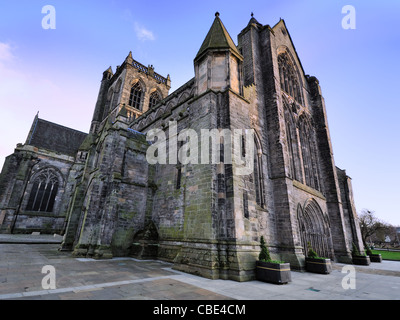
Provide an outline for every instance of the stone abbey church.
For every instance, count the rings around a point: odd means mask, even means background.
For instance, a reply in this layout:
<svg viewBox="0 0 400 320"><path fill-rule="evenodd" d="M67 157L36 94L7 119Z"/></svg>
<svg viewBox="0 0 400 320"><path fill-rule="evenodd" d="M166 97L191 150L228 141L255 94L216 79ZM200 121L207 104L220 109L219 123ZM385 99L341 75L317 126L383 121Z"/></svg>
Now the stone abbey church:
<svg viewBox="0 0 400 320"><path fill-rule="evenodd" d="M64 236L60 250L70 251L75 256L102 259L124 256L172 262L176 269L207 277L245 281L254 278L255 262L258 257L260 237L264 236L273 258L290 262L293 269L303 269L308 243L322 256L351 264L351 250L353 243L363 250L350 179L344 171L335 166L324 101L317 78L305 74L284 21L280 20L275 26L262 25L252 16L248 24L238 35L238 46L231 38L217 13L211 27L194 59L194 77L170 94L171 79L155 72L153 66L145 66L134 60L131 52L114 72L111 67L103 73L97 102L95 106L89 133L84 133L35 117L25 143L18 144L13 154L7 157L0 177L0 233L58 233ZM150 144L145 134L157 127L167 133L172 122L177 123L178 132L188 127L198 132L202 129L254 129L254 171L248 175L234 175L235 163L203 164L150 164L145 157Z"/></svg>

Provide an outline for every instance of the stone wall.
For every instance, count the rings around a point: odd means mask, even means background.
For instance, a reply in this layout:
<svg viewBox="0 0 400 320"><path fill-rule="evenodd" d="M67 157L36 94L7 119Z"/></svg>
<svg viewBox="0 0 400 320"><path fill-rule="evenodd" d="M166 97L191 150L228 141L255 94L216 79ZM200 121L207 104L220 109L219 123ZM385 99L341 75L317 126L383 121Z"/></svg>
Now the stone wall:
<svg viewBox="0 0 400 320"><path fill-rule="evenodd" d="M70 213L69 223L63 245L64 250L74 248L74 255L101 258L109 258L113 256L124 256L129 255L135 234L143 229L148 215L148 197L152 197L153 187L152 182L152 173L148 165L145 154L148 146L143 134L128 130L126 117L119 115L114 123L109 122L87 150L89 154L82 180L75 190L74 201L70 208Z"/></svg>
<svg viewBox="0 0 400 320"><path fill-rule="evenodd" d="M0 180L0 227L2 232L35 230L65 232L62 250L72 250L75 256L106 258L118 256L132 256L140 258L157 258L174 263L174 268L210 278L232 279L242 281L253 279L260 238L264 236L273 258L290 262L293 269L303 269L307 241L311 241L322 253L348 263L352 241L362 246L349 176L335 166L324 101L318 80L305 74L283 19L273 27L260 25L253 17L239 35L238 50L228 41L230 47L207 48L206 43L200 56L194 60L195 77L168 96L169 79L155 77L153 68L135 63L130 54L114 74L111 68L104 72L90 132L81 144L64 146L77 151L47 150L39 146L21 145L6 161ZM254 172L242 175L237 173L241 165L235 157L233 163L227 163L223 148L219 155L220 163L202 162L201 149L210 136L203 136L204 130L233 130L254 131ZM54 214L24 212L32 186L28 180L46 168L52 168L59 178L60 189L55 202ZM146 157L149 147L161 141L145 141L154 129L165 135L166 163L150 163ZM294 98L281 85L279 57L282 53L288 58L300 93ZM142 110L128 106L131 86L139 80L143 88ZM188 163L179 163L177 155L191 145L200 147L197 157ZM231 144L233 155L246 159L249 155L243 148L249 141ZM150 95L155 89L163 99L156 105L148 108ZM33 126L27 140L41 142L40 136L35 139ZM81 139L85 135L60 129ZM222 39L227 36L226 29L220 29ZM225 138L218 143L226 149ZM141 117L132 120L132 111ZM210 145L205 154L212 155ZM185 129L192 129L184 136ZM308 131L304 131L306 121Z"/></svg>
<svg viewBox="0 0 400 320"><path fill-rule="evenodd" d="M38 232L51 234L62 232L66 215L67 205L64 200L70 196L71 189L67 184L67 179L74 161L73 157L43 149L39 149L29 145L19 145L13 154L7 158L2 174L1 207L0 231L7 233L27 233ZM52 170L57 176L59 180L58 189L52 212L27 211L27 206L28 200L31 194L34 180L37 175L48 169Z"/></svg>

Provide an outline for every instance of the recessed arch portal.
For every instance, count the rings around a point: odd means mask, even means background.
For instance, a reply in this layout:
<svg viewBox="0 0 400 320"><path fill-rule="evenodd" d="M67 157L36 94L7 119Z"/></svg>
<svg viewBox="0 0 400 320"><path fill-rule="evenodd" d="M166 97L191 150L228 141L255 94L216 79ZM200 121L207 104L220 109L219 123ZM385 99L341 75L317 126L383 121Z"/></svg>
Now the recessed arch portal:
<svg viewBox="0 0 400 320"><path fill-rule="evenodd" d="M315 250L320 257L333 258L333 252L331 246L329 226L328 221L326 220L322 211L315 199L308 199L304 206L298 205L297 215L300 234L301 243L306 257L308 253L308 243L310 243L312 248Z"/></svg>

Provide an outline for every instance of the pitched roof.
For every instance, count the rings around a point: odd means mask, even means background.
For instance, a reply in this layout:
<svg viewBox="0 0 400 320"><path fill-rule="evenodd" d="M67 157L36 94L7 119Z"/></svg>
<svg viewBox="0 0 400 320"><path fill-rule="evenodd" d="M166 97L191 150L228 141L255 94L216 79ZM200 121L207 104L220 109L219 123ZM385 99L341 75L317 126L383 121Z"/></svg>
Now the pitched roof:
<svg viewBox="0 0 400 320"><path fill-rule="evenodd" d="M205 52L210 49L230 49L234 53L240 57L242 56L233 41L219 17L218 11L215 15L216 16L214 21L201 47L196 56L195 61Z"/></svg>
<svg viewBox="0 0 400 320"><path fill-rule="evenodd" d="M87 134L79 131L56 124L39 118L36 116L30 133L26 142L26 144L64 154L69 155L75 155L87 135Z"/></svg>

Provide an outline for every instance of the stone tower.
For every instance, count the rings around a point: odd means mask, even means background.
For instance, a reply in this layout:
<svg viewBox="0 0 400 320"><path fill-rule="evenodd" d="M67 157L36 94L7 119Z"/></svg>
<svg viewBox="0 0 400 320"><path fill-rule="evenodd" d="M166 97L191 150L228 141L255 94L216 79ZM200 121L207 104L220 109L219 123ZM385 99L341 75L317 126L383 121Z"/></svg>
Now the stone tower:
<svg viewBox="0 0 400 320"><path fill-rule="evenodd" d="M143 114L155 108L168 94L170 87L170 77L165 78L154 72L154 66L146 67L133 59L130 52L122 65L117 68L115 75L110 68L104 72L89 134L80 148L80 152L85 153L85 164L76 163L81 173L75 181L74 193L68 211L68 221L62 246L63 250L73 250L74 256L87 256L101 258L130 254L133 236L144 228L151 200L152 190L152 172L146 160L146 151L148 144L143 134L129 129L128 125Z"/></svg>
<svg viewBox="0 0 400 320"><path fill-rule="evenodd" d="M203 43L194 60L196 85L198 96L210 89L220 91L230 89L240 95L242 91L242 76L241 72L242 68L243 58L219 17L218 11L216 17Z"/></svg>
<svg viewBox="0 0 400 320"><path fill-rule="evenodd" d="M146 67L133 59L131 51L121 66L118 66L115 75L110 66L103 74L97 101L91 125L90 132L95 133L99 131L99 128L106 118L110 117L114 119L124 105L127 113L128 121L132 121L154 106L168 95L171 84L169 75L165 78L154 71L154 67L150 65Z"/></svg>
<svg viewBox="0 0 400 320"><path fill-rule="evenodd" d="M114 73L111 67L103 73L89 134L80 133L36 118L25 145L18 145L14 154L8 157L0 178L0 231L28 232L32 221L39 222L34 231L61 231L64 235L62 249L72 251L75 256L102 258L125 256L160 259L174 263L174 268L206 277L244 281L253 279L260 238L264 236L273 259L289 261L293 269L304 269L308 242L320 256L351 263L351 249L353 242L361 252L363 248L351 187L351 178L335 165L324 101L319 81L305 73L284 21L280 21L272 27L260 23L252 16L248 24L240 33L236 45L216 12L214 20L194 60L194 77L169 95L170 78L157 74L152 66L146 67L133 59L131 52ZM148 161L147 152L162 144L167 155L168 163ZM36 194L53 205L44 207L37 204ZM245 137L235 142L231 133L241 131ZM177 154L190 154L190 161L181 161ZM242 173L243 162L251 165L251 171ZM219 146L217 156L210 161L214 145ZM205 146L200 154L191 152ZM153 141L155 131L161 138Z"/></svg>
<svg viewBox="0 0 400 320"><path fill-rule="evenodd" d="M362 248L361 238L352 200L348 201L349 178L335 167L324 103L318 80L305 74L284 21L280 21L273 27L259 23L253 16L238 37L238 46L235 45L217 13L213 23L194 60L195 77L167 98L158 109L141 117L131 124L131 128L145 133L154 128L163 128L167 132L170 121L177 121L178 132L188 127L200 134L201 129L254 130L254 171L247 175L236 176L237 163L220 163L216 165L187 164L158 166L155 181L157 187L153 199L152 219L158 231L159 246L158 258L175 262L175 268L213 278L245 280L254 277L254 264L259 252L259 239L263 235L269 245L272 256L290 262L293 269L302 269L309 242L320 255L344 262L351 262L350 248L353 242ZM242 152L240 147L233 145L233 154Z"/></svg>
<svg viewBox="0 0 400 320"><path fill-rule="evenodd" d="M265 123L258 129L265 144L269 166L268 178L263 181L271 187L274 209L275 239L271 241L280 248L281 257L291 262L293 266L302 266L307 244L311 243L321 256L326 256L346 262L351 261L350 249L353 242L362 247L358 223L355 223L354 210L348 210L342 200L346 195L340 193L345 179L338 178L338 170L335 166L324 101L318 80L314 77L305 74L289 33L282 19L273 27L263 26L253 16L248 25L239 35L239 47L244 57L244 86L256 86L258 105L257 109L258 121L265 118Z"/></svg>

